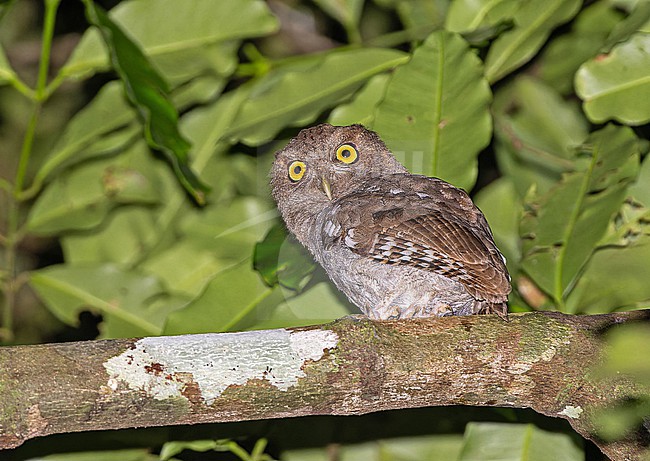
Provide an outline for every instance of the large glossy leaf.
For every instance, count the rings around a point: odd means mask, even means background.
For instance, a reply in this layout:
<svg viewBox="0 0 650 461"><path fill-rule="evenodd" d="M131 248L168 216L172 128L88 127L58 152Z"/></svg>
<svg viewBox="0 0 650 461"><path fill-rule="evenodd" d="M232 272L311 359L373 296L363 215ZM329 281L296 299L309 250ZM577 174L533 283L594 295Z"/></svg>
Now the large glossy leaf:
<svg viewBox="0 0 650 461"><path fill-rule="evenodd" d="M211 203L206 209L186 214L182 224L175 228L175 242L170 246L148 255L139 266L163 279L171 291L195 297L199 295L208 283L220 273L236 264L249 259L253 252L255 243L261 239L275 220L276 214L275 210L262 200L252 197L241 197L231 201L220 203Z"/></svg>
<svg viewBox="0 0 650 461"><path fill-rule="evenodd" d="M143 142L135 145L121 156L111 159L102 159L73 168L57 176L39 197L30 211L26 225L29 231L41 234L54 234L65 231L90 229L100 224L112 208L121 204L153 204L159 201L160 185L156 174L149 169L150 161L146 147Z"/></svg>
<svg viewBox="0 0 650 461"><path fill-rule="evenodd" d="M140 266L149 273L156 275L163 281L171 292L189 296L194 298L199 296L207 284L221 272L235 265L234 259L220 257L200 243L190 239L183 239L159 253L153 254Z"/></svg>
<svg viewBox="0 0 650 461"><path fill-rule="evenodd" d="M409 63L396 70L388 86L384 99L377 107L373 127L396 155L411 172L439 177L467 190L473 186L477 172L476 156L489 143L491 136L491 119L488 106L491 100L491 92L483 74L482 63L470 49L465 41L457 34L441 31L433 33L420 47L415 50Z"/></svg>
<svg viewBox="0 0 650 461"><path fill-rule="evenodd" d="M247 93L239 89L225 94L215 103L205 108L194 109L183 117L180 125L184 135L188 137L194 146L194 158L193 165L196 171L210 178L216 178L211 201L206 207L205 214L211 215L213 207L223 206L223 200L230 200L242 184L240 170L252 170L258 172L250 158L241 158L235 155L225 158L224 153L226 145L219 141ZM200 210L188 208L184 194L176 185L176 180L168 169L161 168L160 164L152 163L149 168L157 173L160 180L161 188L159 192L160 206L150 212L147 220L151 219L151 223L142 228L140 218L134 221L117 219L122 224L96 231L94 238L100 241L101 252L111 252L122 263L137 264L178 242L179 236L179 228L189 214L202 215ZM113 240L118 237L134 245L118 248ZM210 243L204 248L214 248L214 233L201 238ZM120 214L124 213L122 209L114 211ZM253 240L249 248L252 252Z"/></svg>
<svg viewBox="0 0 650 461"><path fill-rule="evenodd" d="M521 2L514 0L458 0L452 1L445 21L445 29L455 32L463 32L472 31L482 27L487 27L494 26L501 22L511 19L520 6Z"/></svg>
<svg viewBox="0 0 650 461"><path fill-rule="evenodd" d="M485 75L490 82L494 82L502 78L509 73L527 62L543 46L553 29L559 25L571 19L579 10L582 2L578 0L550 0L545 2L532 1L524 2L514 15L515 26L511 31L507 31L492 44L487 55L485 65Z"/></svg>
<svg viewBox="0 0 650 461"><path fill-rule="evenodd" d="M109 199L101 181L101 177L107 165L105 162L95 163L77 169L73 173L59 175L39 197L29 213L25 227L31 232L39 234L56 234L63 231L75 229L80 230L93 228L101 223L113 205Z"/></svg>
<svg viewBox="0 0 650 461"><path fill-rule="evenodd" d="M277 29L277 22L264 2L257 0L187 0L180 2L173 0L139 0L122 2L110 11L110 16L119 26L124 28L142 48L146 54L156 61L160 61L162 67L175 72L171 66L164 64L173 61L180 66L183 60L190 56L194 58L191 66L197 66L196 59L208 59L212 54L211 44L267 34ZM109 63L108 54L97 31L89 30L83 37L70 59L62 70L63 75L74 77L81 77L97 70L106 69ZM230 54L218 49L217 59L226 59L225 63L230 62ZM201 49L206 50L205 54L196 51ZM216 69L225 69L220 64Z"/></svg>
<svg viewBox="0 0 650 461"><path fill-rule="evenodd" d="M204 204L207 187L198 178L189 166L188 152L191 146L187 140L181 136L177 126L178 115L168 96L169 89L167 83L150 63L146 56L142 51L102 9L96 6L90 1L86 1L86 11L88 19L99 29L110 52L112 65L123 81L126 94L139 111L144 123L144 134L149 146L163 152L172 166L179 181L189 194L200 204Z"/></svg>
<svg viewBox="0 0 650 461"><path fill-rule="evenodd" d="M650 387L650 343L648 339L650 335L650 326L644 321L615 326L608 330L606 335L607 345L607 353L604 361L600 361L599 366L593 371L600 377L610 378L624 375L634 383L639 391L629 399L621 401L613 407L602 408L597 415L597 432L600 437L607 441L621 440L642 429L650 411L650 395L642 390ZM639 458L646 459L650 453L647 449Z"/></svg>
<svg viewBox="0 0 650 461"><path fill-rule="evenodd" d="M568 434L549 432L540 429L531 424L479 423L469 423L466 428L464 439L464 444L458 461L545 461L549 460L584 461L584 454Z"/></svg>
<svg viewBox="0 0 650 461"><path fill-rule="evenodd" d="M107 264L85 266L73 266L63 265L53 266L31 273L30 284L49 309L61 320L70 325L77 325L79 313L83 310L90 310L103 316L102 332L104 337L154 335L160 334L165 317L159 312L151 312L150 305L152 300L163 293L163 288L158 279L152 276L136 272L126 272L113 265Z"/></svg>
<svg viewBox="0 0 650 461"><path fill-rule="evenodd" d="M536 61L535 65L538 70L537 76L551 87L564 95L573 94L575 73L584 62L596 55L599 50L603 47L608 36L614 27L619 23L623 15L614 5L608 2L600 1L583 8L573 22L571 31L552 40L544 47ZM568 54L567 50L572 50Z"/></svg>
<svg viewBox="0 0 650 461"><path fill-rule="evenodd" d="M296 295L295 291L282 289L276 289L276 293L265 302L259 305L255 317L244 318L238 327L247 329L293 327L325 323L352 314L359 314L359 310L355 306L348 302L344 295L329 281L322 281L326 277L319 269L316 274L320 281L310 284L309 288Z"/></svg>
<svg viewBox="0 0 650 461"><path fill-rule="evenodd" d="M404 63L408 59L404 53L394 50L366 48L332 52L318 59L308 57L270 72L254 84L250 96L233 122L229 135L234 140L238 139L250 145L258 145L271 140L283 127L301 125L311 122L325 109L334 105L343 98L349 96L372 76Z"/></svg>
<svg viewBox="0 0 650 461"><path fill-rule="evenodd" d="M442 28L449 4L449 0L380 0L382 3L393 4L396 8L398 15L406 30L419 31L424 30L430 32ZM415 40L416 33L411 38Z"/></svg>
<svg viewBox="0 0 650 461"><path fill-rule="evenodd" d="M355 42L360 42L360 37L358 27L365 0L314 0L315 3L324 11L343 25L348 35L348 39Z"/></svg>
<svg viewBox="0 0 650 461"><path fill-rule="evenodd" d="M526 206L526 213L521 224L521 233L523 240L523 267L537 285L553 297L558 307L563 308L565 298L574 286L578 274L593 252L606 231L611 218L620 207L626 195L626 188L635 178L639 170L637 139L630 129L610 125L591 135L586 142L584 158L575 164L578 171L567 174L557 186L544 196L533 198Z"/></svg>
<svg viewBox="0 0 650 461"><path fill-rule="evenodd" d="M250 313L267 297L272 293L272 289L266 286L257 273L252 268L251 260L247 259L240 263L221 272L211 280L202 294L186 307L171 314L163 332L169 334L199 333L229 331L243 318Z"/></svg>
<svg viewBox="0 0 650 461"><path fill-rule="evenodd" d="M71 232L64 235L61 240L61 244L66 262L73 265L108 262L126 265L130 265L144 257L148 249L146 242L154 238L157 234L155 218L155 211L150 208L142 207L121 207L112 210L102 225L87 232Z"/></svg>
<svg viewBox="0 0 650 461"><path fill-rule="evenodd" d="M45 182L63 169L94 157L113 154L124 148L135 139L139 137L141 132L141 127L135 122L137 114L125 99L122 87L118 82L110 82L102 88L96 97L70 120L64 132L55 145L44 164L36 173L34 181L34 188L40 188Z"/></svg>
<svg viewBox="0 0 650 461"><path fill-rule="evenodd" d="M351 101L337 106L330 114L328 122L333 125L343 126L358 123L367 126L372 126L376 107L384 97L386 89L391 77L387 74L380 74L371 78L355 95Z"/></svg>
<svg viewBox="0 0 650 461"><path fill-rule="evenodd" d="M483 212L489 223L498 247L506 258L509 271L513 274L517 273L518 264L521 257L519 230L519 222L523 213L523 206L515 188L513 181L508 177L501 177L480 190L474 198L475 203Z"/></svg>
<svg viewBox="0 0 650 461"><path fill-rule="evenodd" d="M573 102L566 101L553 88L534 78L522 76L517 78L512 84L502 87L495 95L493 110L495 120L496 150L500 168L511 177L520 196L524 196L532 185L541 193L545 192L559 179L562 172L569 171L574 168L575 149L583 143L587 135L587 123L582 116L579 106Z"/></svg>
<svg viewBox="0 0 650 461"><path fill-rule="evenodd" d="M650 33L650 2L644 1L635 1L624 7L619 0L612 6L617 7L621 7L625 10L629 10L629 15L624 19L615 25L607 39L605 47L603 51L609 51L614 46L622 42L625 42L636 33L641 32Z"/></svg>
<svg viewBox="0 0 650 461"><path fill-rule="evenodd" d="M337 459L344 461L417 461L457 460L459 454L462 447L462 436L454 434L393 438L382 440L374 440L364 443L340 445L337 450ZM318 448L304 448L291 450L283 452L281 459L285 461L331 461L330 451L327 446Z"/></svg>
<svg viewBox="0 0 650 461"><path fill-rule="evenodd" d="M599 249L593 255L576 285L574 290L567 299L567 310L574 313L589 314L609 313L615 310L628 310L647 306L650 299L650 284L646 282L650 279L650 237L646 235L641 237L633 244L627 247L607 247Z"/></svg>
<svg viewBox="0 0 650 461"><path fill-rule="evenodd" d="M610 53L600 55L582 65L576 75L575 84L577 93L583 100L583 108L590 120L596 123L601 123L612 118L630 125L639 125L650 121L650 104L643 103L650 100L650 33L638 33L625 42L613 48Z"/></svg>
<svg viewBox="0 0 650 461"><path fill-rule="evenodd" d="M263 239L266 233L276 221L277 211L269 202L255 197L239 197L231 201L214 205L204 210L196 211L188 215L178 227L178 231L197 243L201 242L206 249L210 249L220 257L240 261L253 255L254 244Z"/></svg>

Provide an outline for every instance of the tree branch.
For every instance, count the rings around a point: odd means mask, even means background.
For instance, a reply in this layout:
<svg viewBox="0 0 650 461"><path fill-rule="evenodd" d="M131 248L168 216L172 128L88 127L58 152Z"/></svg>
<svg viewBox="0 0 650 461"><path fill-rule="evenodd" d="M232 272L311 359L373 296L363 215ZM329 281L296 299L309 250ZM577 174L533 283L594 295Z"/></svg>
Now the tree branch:
<svg viewBox="0 0 650 461"><path fill-rule="evenodd" d="M596 443L613 461L640 457L643 445L633 438L608 444L594 438L596 412L620 399L650 393L623 377L599 378L590 369L601 361L604 353L603 331L614 324L650 318L650 310L591 316L576 316L553 313L512 314L507 322L495 316L454 317L384 322L345 318L326 325L303 328L136 339L108 340L0 348L0 448L12 448L33 437L65 432L292 417L308 415L358 415L381 410L449 405L464 405L530 408L545 415L567 419L577 432Z"/></svg>

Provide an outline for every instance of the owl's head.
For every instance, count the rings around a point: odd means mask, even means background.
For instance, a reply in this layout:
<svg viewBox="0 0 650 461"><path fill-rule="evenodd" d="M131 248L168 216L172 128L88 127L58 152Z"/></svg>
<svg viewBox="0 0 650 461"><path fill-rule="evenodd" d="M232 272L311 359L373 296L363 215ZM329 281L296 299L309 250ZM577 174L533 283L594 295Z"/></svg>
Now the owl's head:
<svg viewBox="0 0 650 461"><path fill-rule="evenodd" d="M402 173L407 171L395 158L376 134L361 125L339 126L323 124L303 130L287 144L285 148L276 153L271 175L272 193L286 221L286 211L302 214L308 210L295 209L301 207L309 207L313 211L320 211L319 204L327 204L356 190L360 184L373 177L394 173Z"/></svg>

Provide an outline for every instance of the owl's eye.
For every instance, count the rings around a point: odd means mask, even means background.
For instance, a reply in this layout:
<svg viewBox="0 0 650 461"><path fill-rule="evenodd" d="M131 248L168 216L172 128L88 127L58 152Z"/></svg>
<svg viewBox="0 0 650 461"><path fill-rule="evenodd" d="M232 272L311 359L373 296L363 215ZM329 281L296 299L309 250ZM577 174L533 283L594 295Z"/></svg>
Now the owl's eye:
<svg viewBox="0 0 650 461"><path fill-rule="evenodd" d="M351 164L355 162L358 158L358 152L356 148L353 144L349 143L345 143L337 148L336 153L336 158L343 163L347 164Z"/></svg>
<svg viewBox="0 0 650 461"><path fill-rule="evenodd" d="M289 177L292 182L297 182L301 180L304 175L306 171L306 164L301 161L293 161L289 166L288 171Z"/></svg>

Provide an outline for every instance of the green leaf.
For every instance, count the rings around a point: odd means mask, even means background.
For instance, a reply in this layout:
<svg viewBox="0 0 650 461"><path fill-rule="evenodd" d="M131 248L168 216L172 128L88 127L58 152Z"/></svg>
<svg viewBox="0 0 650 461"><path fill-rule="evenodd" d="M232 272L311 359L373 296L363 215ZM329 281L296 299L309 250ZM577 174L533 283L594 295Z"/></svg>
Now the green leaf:
<svg viewBox="0 0 650 461"><path fill-rule="evenodd" d="M139 266L146 271L159 277L166 285L170 292L196 298L201 294L207 284L221 272L231 267L236 263L233 259L220 257L212 251L207 250L201 243L191 239L183 239L159 253L154 253Z"/></svg>
<svg viewBox="0 0 650 461"><path fill-rule="evenodd" d="M188 217L205 214L219 226L219 212L229 216L237 211L222 208L250 181L249 176L253 174L266 175L268 170L260 171L249 156L239 155L225 156L224 152L229 146L220 140L247 93L240 88L225 94L209 106L192 110L181 119L181 129L195 147L194 168L206 177L219 178L214 190L213 198L203 211L189 207L171 172L160 162L155 162L151 156L143 156L151 161L148 169L158 176L160 185L159 196L160 205L148 213L142 213L132 219L119 217L124 212L121 208L111 213L119 216L106 227L95 231L95 238L101 242L96 246L88 241L89 249L98 254L113 255L119 262L131 265L141 263L179 241L180 228ZM215 248L214 229L206 228L205 235L200 235L207 252ZM262 227L259 236L256 232L249 242L247 256L251 254L254 243L261 237L268 227ZM235 218L244 220L249 218L241 214ZM126 244L122 247L115 244L121 240ZM260 209L253 206L251 210L255 211ZM83 249L79 252L83 258Z"/></svg>
<svg viewBox="0 0 650 461"><path fill-rule="evenodd" d="M278 284L291 290L300 291L310 279L315 266L313 259L302 246L294 240L289 240L283 225L277 224L271 228L262 241L258 242L255 246L253 258L253 268L260 273L266 284L272 287Z"/></svg>
<svg viewBox="0 0 650 461"><path fill-rule="evenodd" d="M325 323L352 314L359 314L358 309L348 301L342 293L338 291L331 282L322 281L325 276L318 269L315 278L322 280L312 284L302 293L297 294L293 291L276 288L276 293L266 301L259 305L254 317L243 318L238 327L248 329L295 327Z"/></svg>
<svg viewBox="0 0 650 461"><path fill-rule="evenodd" d="M229 135L232 140L240 140L249 145L259 145L270 140L282 129L288 126L297 126L304 125L314 120L323 110L334 105L351 94L373 75L388 70L405 62L407 58L404 53L393 50L365 48L343 51L332 51L321 58L307 57L272 71L254 83L249 99L245 102L233 123Z"/></svg>
<svg viewBox="0 0 650 461"><path fill-rule="evenodd" d="M338 445L337 458L343 461L419 461L444 460L456 460L462 447L462 436L455 434L435 435L427 436L403 437L369 441L364 443ZM284 451L281 458L284 461L331 461L331 450L327 446L317 448L302 448Z"/></svg>
<svg viewBox="0 0 650 461"><path fill-rule="evenodd" d="M373 77L358 91L350 102L340 105L333 109L328 119L329 124L340 126L344 126L354 124L362 124L366 126L371 126L374 118L374 112L376 107L384 97L391 76L387 74L380 74Z"/></svg>
<svg viewBox="0 0 650 461"><path fill-rule="evenodd" d="M609 225L607 233L599 243L600 247L614 246L619 247L639 244L644 236L650 236L650 156L646 155L641 165L640 170L635 182L628 189L628 196L624 204L612 220ZM639 301L646 298L634 298Z"/></svg>
<svg viewBox="0 0 650 461"><path fill-rule="evenodd" d="M276 31L278 24L263 0L187 0L180 2L173 0L139 0L121 2L108 13L112 20L129 34L134 40L163 70L173 72L167 77L177 81L179 73L196 76L183 69L182 64L187 64L193 69L213 69L222 74L228 74L233 64L232 46L239 39L264 35ZM106 70L109 64L108 54L100 36L95 29L85 33L70 59L61 71L64 76L80 78L98 70ZM208 60L213 62L206 66Z"/></svg>
<svg viewBox="0 0 650 461"><path fill-rule="evenodd" d="M650 33L638 33L631 37L628 41L616 46L607 54L602 54L582 65L576 75L575 85L577 94L583 101L583 109L592 122L599 123L613 119L629 125L640 125L650 121L650 105L638 102L650 100Z"/></svg>
<svg viewBox="0 0 650 461"><path fill-rule="evenodd" d="M471 422L466 427L464 439L464 445L458 461L544 461L549 460L584 461L584 454L568 434L544 431L530 424L480 423Z"/></svg>
<svg viewBox="0 0 650 461"><path fill-rule="evenodd" d="M74 116L67 124L63 133L49 154L43 165L36 173L34 181L34 189L39 189L43 183L65 168L95 157L110 155L122 150L140 134L141 129L135 121L137 115L133 107L129 105L124 96L123 90L118 82L110 82L102 88L94 99Z"/></svg>
<svg viewBox="0 0 650 461"><path fill-rule="evenodd" d="M178 231L188 238L212 251L221 258L229 259L238 262L251 257L254 245L263 238L266 233L276 221L277 211L269 202L255 197L238 197L231 201L213 205L204 210L196 210L186 216L178 227Z"/></svg>
<svg viewBox="0 0 650 461"><path fill-rule="evenodd" d="M620 23L623 14L608 2L600 1L583 8L573 23L571 31L552 40L545 46L536 61L535 66L538 71L536 75L548 85L564 95L568 95L574 93L574 84L575 74L580 66L587 60L593 57L604 45L607 37L615 26ZM569 49L572 53L566 53Z"/></svg>
<svg viewBox="0 0 650 461"><path fill-rule="evenodd" d="M624 9L631 10L629 15L623 20L618 22L612 30L608 37L603 51L609 51L611 48L619 43L627 41L637 32L650 32L650 2L644 1L637 1L636 4L629 7L624 7ZM620 2L615 2L614 7L621 7Z"/></svg>
<svg viewBox="0 0 650 461"><path fill-rule="evenodd" d="M489 223L498 247L506 258L509 271L513 274L517 272L517 265L521 258L519 231L519 222L523 213L523 205L516 191L513 181L508 177L501 177L480 190L474 198L474 202L481 209Z"/></svg>
<svg viewBox="0 0 650 461"><path fill-rule="evenodd" d="M650 326L645 322L637 322L615 326L606 332L607 347L605 360L600 362L592 372L604 381L624 375L636 385L630 386L626 400L620 401L617 405L602 409L596 418L597 434L608 442L632 436L633 432L639 431L650 413L650 397L645 390L650 386L650 343L648 339L650 335Z"/></svg>
<svg viewBox="0 0 650 461"><path fill-rule="evenodd" d="M103 337L125 337L160 334L166 317L159 312L152 312L149 305L153 299L163 293L163 289L157 278L133 271L128 272L110 264L79 266L59 265L32 272L30 276L30 285L34 288L49 310L62 321L70 325L77 325L79 312L89 310L102 314L104 320L102 324Z"/></svg>
<svg viewBox="0 0 650 461"><path fill-rule="evenodd" d="M61 241L65 261L70 264L76 265L107 262L129 265L141 259L148 249L146 242L155 237L158 232L155 212L149 208L133 207L121 207L111 211L107 218L99 228L95 228L90 232L75 232L64 235Z"/></svg>
<svg viewBox="0 0 650 461"><path fill-rule="evenodd" d="M144 122L145 137L150 146L163 152L172 166L180 183L199 204L204 204L207 188L196 176L188 165L188 155L191 145L181 135L177 127L178 114L168 98L168 85L153 67L140 49L106 14L103 10L86 0L86 11L89 21L99 29L109 49L112 63L124 84L126 93L139 112Z"/></svg>
<svg viewBox="0 0 650 461"><path fill-rule="evenodd" d="M650 260L650 236L645 235L638 238L636 242L626 247L606 247L598 249L592 256L579 279L575 288L567 299L567 311L582 314L593 314L608 313L614 311L647 308L650 297L650 284L646 283L650 275L647 268Z"/></svg>
<svg viewBox="0 0 650 461"><path fill-rule="evenodd" d="M37 234L55 234L69 230L80 230L93 228L101 223L113 205L108 198L101 181L102 174L106 167L106 163L94 163L77 169L72 173L59 175L39 197L29 213L26 224L27 230Z"/></svg>
<svg viewBox="0 0 650 461"><path fill-rule="evenodd" d="M159 186L156 175L148 169L149 161L143 142L135 145L124 154L114 159L102 159L81 165L58 175L39 197L30 211L26 224L28 231L40 234L54 234L71 230L82 230L94 228L100 224L112 208L120 204L153 204L159 202Z"/></svg>
<svg viewBox="0 0 650 461"><path fill-rule="evenodd" d="M650 386L650 341L650 325L646 323L631 323L616 326L607 332L607 355L601 371L610 375L625 374L636 382L646 386ZM646 396L649 400L650 396Z"/></svg>
<svg viewBox="0 0 650 461"><path fill-rule="evenodd" d="M538 193L544 193L558 181L561 173L574 169L574 159L576 150L584 141L587 135L588 126L581 114L579 106L573 102L564 100L553 88L531 77L522 76L515 79L512 84L501 87L495 95L495 99L492 109L495 118L496 152L501 170L513 180L520 197L524 197L532 185L537 188Z"/></svg>
<svg viewBox="0 0 650 461"><path fill-rule="evenodd" d="M343 25L347 32L348 38L355 42L360 42L361 38L357 29L363 8L365 0L314 0L315 3L325 12Z"/></svg>
<svg viewBox="0 0 650 461"><path fill-rule="evenodd" d="M404 0L392 1L381 0L385 3L394 3L401 21L404 25L406 30L413 29L411 30L424 29L430 31L442 28L449 4L449 0Z"/></svg>
<svg viewBox="0 0 650 461"><path fill-rule="evenodd" d="M559 25L571 19L579 10L582 2L578 0L551 0L544 2L532 1L524 2L514 15L515 28L506 32L493 43L488 52L485 63L485 74L488 80L492 83L502 78L509 73L527 62L543 46L553 29Z"/></svg>
<svg viewBox="0 0 650 461"><path fill-rule="evenodd" d="M262 282L259 276L251 267L251 260L248 259L220 273L210 281L202 295L194 300L186 307L171 314L165 327L164 334L170 335L175 334L216 332L229 331L243 318L254 310L273 291Z"/></svg>
<svg viewBox="0 0 650 461"><path fill-rule="evenodd" d="M445 28L450 31L455 32L463 32L472 31L482 28L495 26L505 21L512 19L521 2L514 0L456 0L451 3L445 22Z"/></svg>
<svg viewBox="0 0 650 461"><path fill-rule="evenodd" d="M521 223L521 234L523 241L523 268L538 286L551 295L560 309L564 308L564 300L575 284L580 271L605 233L612 216L620 207L626 195L626 188L636 177L639 166L637 140L631 129L609 125L589 136L585 147L589 156L576 165L578 171L567 174L557 186L544 196L536 197L526 205L526 213Z"/></svg>
<svg viewBox="0 0 650 461"><path fill-rule="evenodd" d="M647 208L650 208L650 156L646 155L642 163L639 175L635 183L629 187L629 195L634 198L634 200L639 202Z"/></svg>
<svg viewBox="0 0 650 461"><path fill-rule="evenodd" d="M459 35L441 31L434 33L419 47L415 50L410 61L396 70L387 88L385 97L376 110L373 126L395 155L411 172L439 177L468 190L474 185L477 172L476 155L489 143L491 136L491 119L489 109L491 94L489 86L484 78L481 62Z"/></svg>
<svg viewBox="0 0 650 461"><path fill-rule="evenodd" d="M215 450L219 446L219 442L215 440L193 440L189 441L172 441L164 443L161 449L159 461L164 461L171 460L176 455L185 450L191 450L197 452L203 452Z"/></svg>

